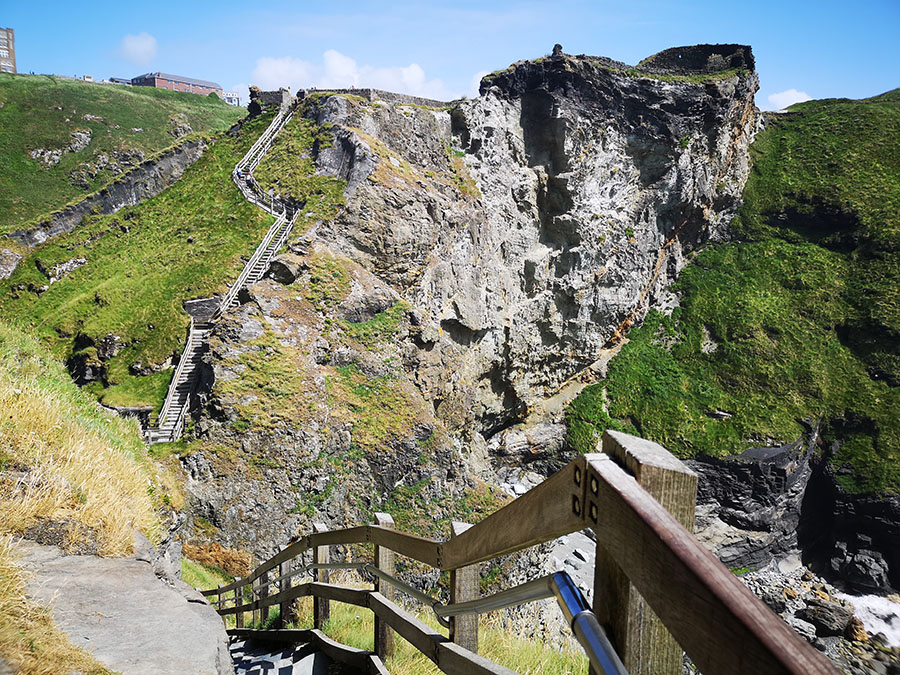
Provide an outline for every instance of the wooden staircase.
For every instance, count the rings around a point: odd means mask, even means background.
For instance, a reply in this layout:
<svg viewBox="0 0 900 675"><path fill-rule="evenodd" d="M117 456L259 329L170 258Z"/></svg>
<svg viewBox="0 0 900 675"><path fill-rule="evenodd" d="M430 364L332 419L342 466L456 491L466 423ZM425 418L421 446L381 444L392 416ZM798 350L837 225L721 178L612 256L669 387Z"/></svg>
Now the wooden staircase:
<svg viewBox="0 0 900 675"><path fill-rule="evenodd" d="M281 109L265 131L236 166L231 177L246 199L277 218L232 286L223 298L215 312L207 322L195 324L192 318L186 344L170 384L165 401L158 417L158 426L149 428L147 436L148 443L172 442L180 438L193 393L199 381L200 364L204 355L208 349L207 338L212 327L225 312L239 304L239 294L241 290L258 281L263 277L271 261L287 240L298 214L278 198L264 194L252 176L245 178L259 163L280 131L293 115L293 107Z"/></svg>
<svg viewBox="0 0 900 675"><path fill-rule="evenodd" d="M185 414L190 402L190 397L194 390L199 379L200 365L203 354L208 350L207 339L212 324L207 323L195 324L192 319L186 345L170 384L166 399L158 417L158 427L150 429L149 443L171 442L179 438L182 431Z"/></svg>

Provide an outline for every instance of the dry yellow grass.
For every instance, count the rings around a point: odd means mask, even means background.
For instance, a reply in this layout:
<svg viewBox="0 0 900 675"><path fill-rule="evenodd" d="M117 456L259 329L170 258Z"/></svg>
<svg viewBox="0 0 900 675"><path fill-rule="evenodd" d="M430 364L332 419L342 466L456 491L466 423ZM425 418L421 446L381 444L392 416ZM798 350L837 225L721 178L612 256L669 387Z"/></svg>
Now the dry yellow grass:
<svg viewBox="0 0 900 675"><path fill-rule="evenodd" d="M59 673L77 673L104 674L109 672L89 654L71 645L65 635L55 627L48 610L26 600L23 573L15 563L14 548L12 537L8 535L0 535L0 655L14 671L23 675L55 675Z"/></svg>
<svg viewBox="0 0 900 675"><path fill-rule="evenodd" d="M107 673L91 656L73 646L53 622L49 611L28 600L22 571L15 565L13 535L40 532L46 538L71 550L95 551L105 555L123 555L133 550L133 534L139 530L156 542L162 526L156 509L174 501L163 494L172 477L160 473L148 459L135 422L109 415L75 386L62 366L41 345L0 321L0 656L18 673Z"/></svg>
<svg viewBox="0 0 900 675"><path fill-rule="evenodd" d="M121 555L132 551L134 531L141 530L153 541L159 538L160 523L152 493L161 492L160 479L150 467L135 422L107 415L73 384L62 367L33 340L0 323L0 513L0 532L20 533L44 519L65 524L68 531L63 544L73 549L84 545L105 555Z"/></svg>

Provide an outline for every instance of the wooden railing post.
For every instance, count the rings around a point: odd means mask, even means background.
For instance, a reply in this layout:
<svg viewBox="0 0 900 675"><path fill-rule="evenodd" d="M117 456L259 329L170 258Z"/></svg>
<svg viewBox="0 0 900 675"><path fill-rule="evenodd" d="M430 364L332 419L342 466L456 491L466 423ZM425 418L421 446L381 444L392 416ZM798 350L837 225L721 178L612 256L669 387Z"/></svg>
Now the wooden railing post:
<svg viewBox="0 0 900 675"><path fill-rule="evenodd" d="M258 598L258 591L259 579L257 578L250 583L250 602L255 603ZM258 608L251 609L251 623L253 627L258 628L260 614Z"/></svg>
<svg viewBox="0 0 900 675"><path fill-rule="evenodd" d="M314 596L313 608L314 618L314 628L322 630L325 624L330 619L330 603L328 599ZM329 547L325 546L314 547L313 558L313 563L326 563L330 562ZM323 583L328 583L329 578L329 574L328 570L316 570L314 577L316 581ZM313 527L314 533L319 533L328 531L327 526L323 523L315 523Z"/></svg>
<svg viewBox="0 0 900 675"><path fill-rule="evenodd" d="M239 587L234 589L235 606L240 606L244 604L244 586ZM241 629L244 625L244 611L240 611L235 614L235 626ZM240 582L240 577L236 577L235 581Z"/></svg>
<svg viewBox="0 0 900 675"><path fill-rule="evenodd" d="M279 569L279 592L285 591L291 588L293 579L289 576L293 569L293 560L288 560L280 564ZM292 609L292 604L290 600L284 601L280 604L280 609L279 628L284 628L293 621Z"/></svg>
<svg viewBox="0 0 900 675"><path fill-rule="evenodd" d="M473 600L479 598L479 565L471 565L450 571L450 603L458 603ZM458 645L474 653L478 652L478 614L469 614L451 618L450 639ZM473 525L466 523L453 521L451 525L451 539L468 530Z"/></svg>
<svg viewBox="0 0 900 675"><path fill-rule="evenodd" d="M267 571L260 576L257 581L259 589L258 595L258 599L262 600L268 597L269 593L269 587L268 583L271 572ZM260 607L260 620L261 624L264 624L268 621L270 606Z"/></svg>
<svg viewBox="0 0 900 675"><path fill-rule="evenodd" d="M681 675L683 651L660 620L630 583L626 573L603 547L603 543L598 536L594 585L594 611L602 624L608 626L613 643L625 666L632 675ZM602 437L602 451L633 475L640 486L653 497L689 531L693 530L697 485L697 475L660 445L631 435L607 430ZM597 494L597 486L588 485L587 495Z"/></svg>
<svg viewBox="0 0 900 675"><path fill-rule="evenodd" d="M394 655L394 631L382 620L376 614L375 619L375 653L383 661ZM395 575L395 561L396 557L393 551L382 546L374 546L374 559L376 567L388 574ZM376 579L375 590L392 603L395 599L395 588L390 584L385 582L380 579ZM395 524L393 519L389 514L375 512L375 524L385 528L393 529Z"/></svg>

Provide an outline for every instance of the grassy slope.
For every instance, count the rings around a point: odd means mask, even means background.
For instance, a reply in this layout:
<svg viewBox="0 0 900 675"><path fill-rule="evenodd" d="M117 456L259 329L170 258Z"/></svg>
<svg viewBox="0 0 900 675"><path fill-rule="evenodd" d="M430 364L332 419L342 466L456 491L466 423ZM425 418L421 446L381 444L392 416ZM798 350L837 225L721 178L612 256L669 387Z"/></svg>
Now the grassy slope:
<svg viewBox="0 0 900 675"><path fill-rule="evenodd" d="M0 651L0 656L18 673L99 672L108 672L88 654L72 646L65 635L54 626L50 613L25 597L25 577L16 564L15 539L28 528L42 521L56 522L60 545L77 550L98 550L101 554L118 555L131 551L133 533L138 529L156 542L162 529L157 513L160 508L181 507L178 492L167 493L167 474L150 463L135 423L105 413L73 383L65 369L36 341L0 321L0 452Z"/></svg>
<svg viewBox="0 0 900 675"><path fill-rule="evenodd" d="M255 176L263 190L273 189L277 193L289 197L302 206L302 214L295 223L294 235L305 231L314 221L332 219L344 204L344 190L347 184L343 179L326 175L317 175L312 154L322 148L330 147L333 141L330 124L318 125L315 121L303 116L308 110L300 109L284 127L255 171Z"/></svg>
<svg viewBox="0 0 900 675"><path fill-rule="evenodd" d="M73 184L68 175L81 164L95 161L98 154L123 149L139 149L148 156L173 144L176 139L169 133L171 117L178 116L195 131L201 133L224 130L243 115L242 110L225 104L219 99L150 88L92 84L50 77L0 74L0 157L0 234L13 230L43 216L85 193L84 189ZM36 148L64 148L70 141L72 132L79 129L92 131L92 142L80 152L65 154L59 164L49 169L29 154ZM109 170L102 170L90 184L91 191L101 188L114 177ZM84 120L84 114L102 117L103 121ZM142 128L143 132L132 132L133 128Z"/></svg>
<svg viewBox="0 0 900 675"><path fill-rule="evenodd" d="M65 541L77 547L86 536L101 553L117 555L131 551L133 531L140 530L153 540L158 538L160 526L155 509L174 500L161 494L166 491L148 458L135 422L112 416L98 408L89 395L77 388L62 365L37 341L0 321L0 441L0 533L21 533L42 517L69 523ZM29 472L29 480L19 481L17 472Z"/></svg>
<svg viewBox="0 0 900 675"><path fill-rule="evenodd" d="M593 437L607 425L631 430L660 442L681 456L733 454L763 443L790 442L803 434L807 422L822 421L824 444L843 486L853 491L900 491L900 324L900 154L900 94L896 91L865 101L831 100L795 105L794 114L774 119L753 145L754 169L744 192L745 205L735 228L739 240L701 252L675 285L683 301L671 317L651 314L612 363L607 382L587 389L568 410L571 442L581 450L591 449ZM608 395L607 412L601 397L604 386ZM716 410L733 416L711 417ZM711 352L706 337L718 346Z"/></svg>
<svg viewBox="0 0 900 675"><path fill-rule="evenodd" d="M156 197L109 216L91 217L75 230L31 251L8 281L0 282L0 314L16 321L51 345L56 356L65 359L80 348L85 358L96 361L96 349L86 341L76 342L75 336L84 335L95 343L108 334L118 335L128 346L107 363L107 388L95 392L109 405L161 405L172 371L139 377L128 374L131 363L158 364L182 348L189 319L181 307L182 301L224 291L226 281L235 279L271 223L271 218L244 200L230 178L230 170L269 123L269 115L247 124L236 138L221 136L177 183ZM39 270L81 256L89 262L41 293L20 289L47 285L47 278Z"/></svg>

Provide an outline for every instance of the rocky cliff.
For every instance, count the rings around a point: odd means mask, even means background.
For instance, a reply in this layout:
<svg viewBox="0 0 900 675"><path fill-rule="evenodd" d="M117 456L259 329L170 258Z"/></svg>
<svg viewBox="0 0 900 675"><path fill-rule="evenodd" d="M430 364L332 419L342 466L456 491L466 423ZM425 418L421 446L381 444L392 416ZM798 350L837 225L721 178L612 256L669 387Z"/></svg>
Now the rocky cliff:
<svg viewBox="0 0 900 675"><path fill-rule="evenodd" d="M603 58L561 55L519 63L483 79L479 98L442 107L345 95L309 94L293 124L316 126L315 138L295 158L345 182L344 204L336 216L297 230L290 249L213 335L192 454L184 460L197 509L226 544L268 554L316 517L337 525L362 520L375 507L400 512L399 523L434 532L450 518L474 519L505 499L492 485L519 492L503 465L550 470L566 457L562 425L550 421L524 430L511 429L572 378L586 372L651 305L670 302L664 291L696 245L725 238L748 171L748 148L757 125L753 97L758 84L749 47L686 48L678 53L701 64L676 73L651 59L638 70ZM277 189L308 211L316 196L276 183ZM434 513L428 523L414 522L420 506Z"/></svg>

